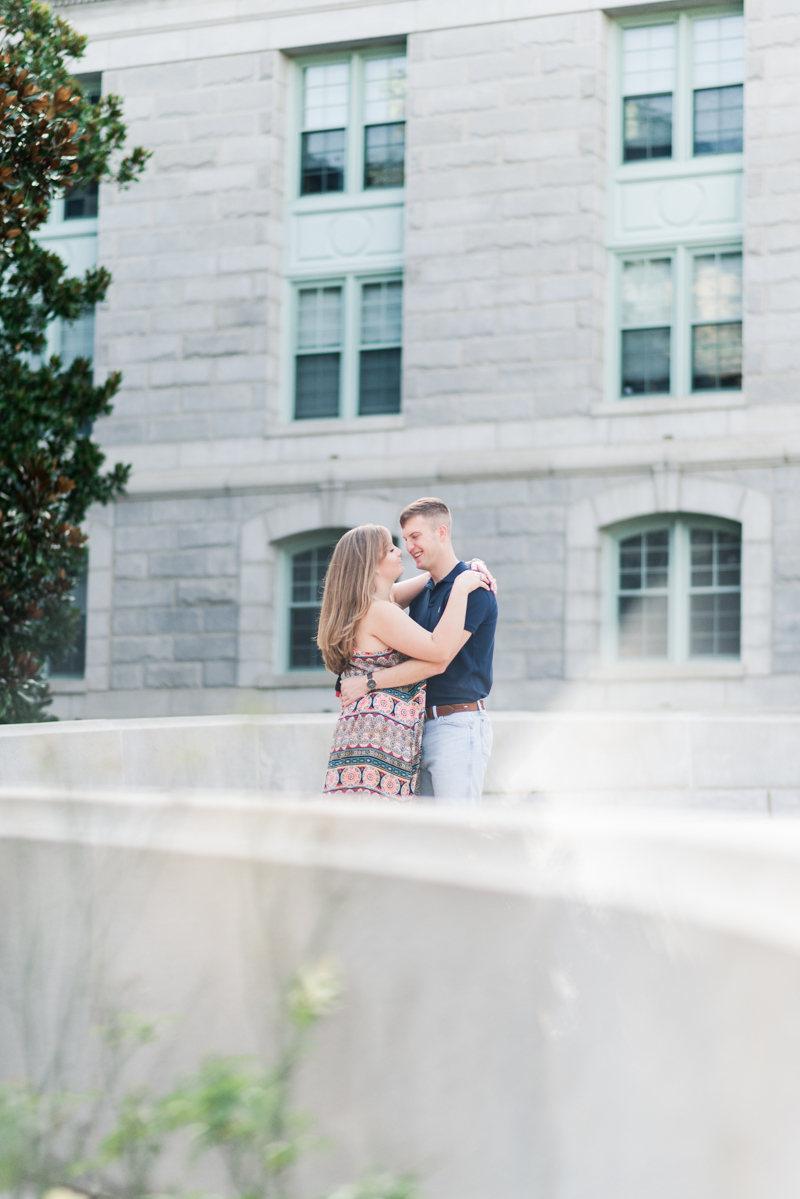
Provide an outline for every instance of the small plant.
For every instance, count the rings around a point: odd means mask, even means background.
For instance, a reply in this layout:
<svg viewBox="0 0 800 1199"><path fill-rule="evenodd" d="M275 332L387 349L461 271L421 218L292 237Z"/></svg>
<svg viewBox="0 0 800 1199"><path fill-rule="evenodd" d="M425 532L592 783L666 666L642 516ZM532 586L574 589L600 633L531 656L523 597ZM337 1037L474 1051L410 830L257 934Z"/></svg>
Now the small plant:
<svg viewBox="0 0 800 1199"><path fill-rule="evenodd" d="M339 1188L328 1197L328 1199L413 1199L417 1192L416 1186L412 1177L408 1175L398 1176L387 1174L381 1174L372 1176L359 1183L347 1185Z"/></svg>
<svg viewBox="0 0 800 1199"><path fill-rule="evenodd" d="M283 994L280 1042L274 1065L267 1067L251 1056L212 1056L168 1093L157 1097L143 1087L122 1091L119 1078L133 1053L156 1037L157 1024L130 1013L118 1014L98 1029L105 1058L101 1086L92 1091L50 1095L23 1081L0 1086L0 1190L18 1199L45 1195L45 1199L66 1199L68 1187L113 1199L156 1199L153 1175L171 1136L185 1130L190 1134L192 1161L211 1151L218 1153L224 1164L236 1199L293 1199L292 1167L302 1158L326 1143L312 1132L312 1117L291 1107L291 1092L297 1068L310 1047L312 1032L320 1020L337 1006L342 994L342 979L336 964L328 957L296 974ZM413 1199L416 1189L412 1177L380 1173L338 1189L323 1199ZM170 1199L210 1199L205 1194L169 1192Z"/></svg>

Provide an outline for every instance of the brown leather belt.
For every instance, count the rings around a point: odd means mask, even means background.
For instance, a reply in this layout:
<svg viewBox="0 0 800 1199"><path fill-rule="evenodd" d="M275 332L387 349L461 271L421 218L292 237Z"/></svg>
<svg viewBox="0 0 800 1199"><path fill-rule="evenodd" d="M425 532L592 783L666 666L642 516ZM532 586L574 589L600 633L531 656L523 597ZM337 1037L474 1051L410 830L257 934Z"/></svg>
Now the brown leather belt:
<svg viewBox="0 0 800 1199"><path fill-rule="evenodd" d="M481 711L486 709L483 700L469 702L450 705L439 705L426 708L426 717L430 719L462 712Z"/></svg>

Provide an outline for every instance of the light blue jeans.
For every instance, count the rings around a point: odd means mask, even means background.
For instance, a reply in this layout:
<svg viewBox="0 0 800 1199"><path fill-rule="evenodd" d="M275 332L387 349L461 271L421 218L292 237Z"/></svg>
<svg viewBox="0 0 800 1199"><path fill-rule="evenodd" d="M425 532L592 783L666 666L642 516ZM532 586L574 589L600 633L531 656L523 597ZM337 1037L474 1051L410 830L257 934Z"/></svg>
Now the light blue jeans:
<svg viewBox="0 0 800 1199"><path fill-rule="evenodd" d="M462 712L427 720L423 734L421 769L421 796L431 798L441 804L476 806L480 804L486 767L491 753L493 734L491 722L486 711Z"/></svg>

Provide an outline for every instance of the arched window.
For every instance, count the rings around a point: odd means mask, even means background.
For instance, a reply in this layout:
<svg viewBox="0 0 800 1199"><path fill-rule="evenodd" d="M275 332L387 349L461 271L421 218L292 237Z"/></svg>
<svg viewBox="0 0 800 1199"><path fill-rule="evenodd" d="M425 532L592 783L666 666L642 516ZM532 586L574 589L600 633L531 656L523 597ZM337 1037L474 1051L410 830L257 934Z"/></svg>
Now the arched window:
<svg viewBox="0 0 800 1199"><path fill-rule="evenodd" d="M641 660L684 661L713 658L737 659L740 655L741 627L741 526L735 522L689 515L638 520L609 530L606 620L606 645L610 656L622 661Z"/></svg>
<svg viewBox="0 0 800 1199"><path fill-rule="evenodd" d="M334 548L345 529L322 531L296 542L288 553L288 670L324 669L324 663L315 641L325 576Z"/></svg>

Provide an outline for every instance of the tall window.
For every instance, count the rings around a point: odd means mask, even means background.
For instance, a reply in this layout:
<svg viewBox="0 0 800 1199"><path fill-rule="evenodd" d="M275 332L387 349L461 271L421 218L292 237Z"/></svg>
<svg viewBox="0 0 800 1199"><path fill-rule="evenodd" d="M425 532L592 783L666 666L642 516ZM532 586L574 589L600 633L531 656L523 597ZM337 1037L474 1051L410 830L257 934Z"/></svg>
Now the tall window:
<svg viewBox="0 0 800 1199"><path fill-rule="evenodd" d="M301 162L301 194L305 195L344 191L346 126L348 122L350 69L349 62L306 67L304 73L304 131L302 135Z"/></svg>
<svg viewBox="0 0 800 1199"><path fill-rule="evenodd" d="M744 17L737 14L697 18L684 14L666 21L625 27L622 31L622 156L624 163L650 159L741 153L743 138ZM686 141L682 132L685 123L691 123L692 137Z"/></svg>
<svg viewBox="0 0 800 1199"><path fill-rule="evenodd" d="M406 58L400 51L379 54L348 54L339 61L308 64L302 68L302 125L300 135L300 196L402 187L404 183L405 134Z"/></svg>
<svg viewBox="0 0 800 1199"><path fill-rule="evenodd" d="M693 151L696 156L741 152L743 147L743 94L744 20L743 16L725 16L708 19L698 19L693 22L694 91L693 96Z"/></svg>
<svg viewBox="0 0 800 1199"><path fill-rule="evenodd" d="M619 288L620 302L619 385L621 398L714 391L739 391L742 385L742 251L737 247L694 249L677 246L672 251L649 255L639 253L619 256Z"/></svg>
<svg viewBox="0 0 800 1199"><path fill-rule="evenodd" d="M65 221L90 219L98 217L98 206L99 184L95 181L84 185L79 189L70 189L66 192L63 209L63 217ZM85 75L77 77L83 91L84 97L92 104L97 104L101 96L101 75Z"/></svg>
<svg viewBox="0 0 800 1199"><path fill-rule="evenodd" d="M298 285L295 290L295 324L294 419L301 420L341 417L372 416L400 412L401 401L402 280L398 278L351 277L344 280Z"/></svg>
<svg viewBox="0 0 800 1199"><path fill-rule="evenodd" d="M70 597L72 602L78 610L79 616L78 635L72 648L65 654L49 662L49 673L51 677L74 678L83 678L85 674L86 662L87 602L88 578L88 567L80 576Z"/></svg>
<svg viewBox="0 0 800 1199"><path fill-rule="evenodd" d="M671 376L671 330L673 315L672 260L670 256L626 258L622 263L622 325L621 344L622 395L627 396L669 392Z"/></svg>
<svg viewBox="0 0 800 1199"><path fill-rule="evenodd" d="M618 164L614 169L611 200L616 312L608 340L608 381L612 398L630 399L742 390L742 274L741 163L743 119L744 18L730 10L696 15L690 11L621 20L615 40L619 94ZM709 230L715 230L716 242L709 241Z"/></svg>
<svg viewBox="0 0 800 1199"><path fill-rule="evenodd" d="M404 186L406 56L395 56L390 58L371 59L364 64L364 168L363 185L365 189Z"/></svg>
<svg viewBox="0 0 800 1199"><path fill-rule="evenodd" d="M36 236L43 246L59 255L66 264L68 274L82 276L86 270L96 266L96 252L99 185L95 182L84 185L78 189L66 189L62 200L52 206L47 222L38 229ZM72 322L53 320L47 330L47 345L43 358L56 354L60 357L64 366L69 366L77 357L92 361L94 357L95 323L94 308L87 308L83 314ZM77 75L85 97L94 104L99 101L101 94L101 75Z"/></svg>
<svg viewBox="0 0 800 1199"><path fill-rule="evenodd" d="M62 321L60 333L60 357L64 366L68 366L79 357L90 361L94 358L95 316L94 307L86 308L82 316L71 322Z"/></svg>
<svg viewBox="0 0 800 1199"><path fill-rule="evenodd" d="M359 369L359 415L367 415L398 412L400 408L401 360L402 281L398 280L367 282L361 284L361 307Z"/></svg>
<svg viewBox="0 0 800 1199"><path fill-rule="evenodd" d="M672 157L673 96L675 61L675 24L669 23L625 29L623 33L623 157L626 162L644 159Z"/></svg>
<svg viewBox="0 0 800 1199"><path fill-rule="evenodd" d="M338 417L340 402L342 321L342 285L302 287L297 290L297 350L295 366L295 419Z"/></svg>
<svg viewBox="0 0 800 1199"><path fill-rule="evenodd" d="M699 518L684 517L640 522L611 534L612 600L609 611L612 655L621 660L658 660L678 662L703 658L738 658L740 653L741 597L741 527L736 523Z"/></svg>
<svg viewBox="0 0 800 1199"><path fill-rule="evenodd" d="M707 252L695 253L692 257L692 391L698 391L742 388L742 255L740 251Z"/></svg>
<svg viewBox="0 0 800 1199"><path fill-rule="evenodd" d="M310 547L297 550L290 558L289 617L289 670L324 669L324 663L315 641L325 576L330 559L339 538L338 534Z"/></svg>

